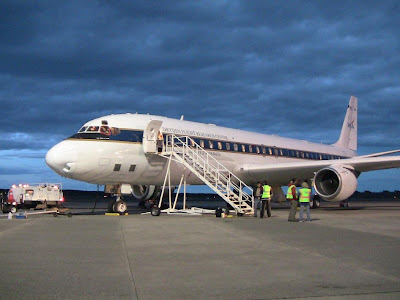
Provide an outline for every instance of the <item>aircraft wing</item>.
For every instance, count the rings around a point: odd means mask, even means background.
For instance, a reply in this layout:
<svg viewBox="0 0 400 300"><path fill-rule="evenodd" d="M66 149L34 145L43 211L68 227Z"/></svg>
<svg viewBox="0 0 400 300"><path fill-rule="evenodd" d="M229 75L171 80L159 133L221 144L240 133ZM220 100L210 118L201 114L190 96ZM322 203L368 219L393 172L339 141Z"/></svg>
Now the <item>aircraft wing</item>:
<svg viewBox="0 0 400 300"><path fill-rule="evenodd" d="M312 178L316 172L326 167L343 166L347 168L352 169L357 172L364 172L394 168L400 168L400 156L376 157L366 156L357 157L346 159L329 160L311 161L307 161L291 163L284 163L264 165L256 164L250 164L240 165L239 168L241 172L246 172L250 175L258 175L265 174L266 177L283 178L287 179L291 177L302 178Z"/></svg>

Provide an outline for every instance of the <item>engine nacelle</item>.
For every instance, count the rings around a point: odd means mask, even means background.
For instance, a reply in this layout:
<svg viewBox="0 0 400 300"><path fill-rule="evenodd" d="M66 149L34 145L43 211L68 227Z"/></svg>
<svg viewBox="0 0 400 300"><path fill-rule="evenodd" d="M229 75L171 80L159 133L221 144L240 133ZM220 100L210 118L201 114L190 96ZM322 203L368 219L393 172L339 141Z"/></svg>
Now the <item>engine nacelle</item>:
<svg viewBox="0 0 400 300"><path fill-rule="evenodd" d="M324 200L329 201L336 201L336 202L345 200L349 197L356 191L357 187L357 177L351 167L339 166L334 166L322 169L315 174L314 181L314 186L315 190L320 197Z"/></svg>
<svg viewBox="0 0 400 300"><path fill-rule="evenodd" d="M131 190L132 195L136 200L141 201L145 201L158 196L160 189L159 187L152 185L132 185L132 192Z"/></svg>

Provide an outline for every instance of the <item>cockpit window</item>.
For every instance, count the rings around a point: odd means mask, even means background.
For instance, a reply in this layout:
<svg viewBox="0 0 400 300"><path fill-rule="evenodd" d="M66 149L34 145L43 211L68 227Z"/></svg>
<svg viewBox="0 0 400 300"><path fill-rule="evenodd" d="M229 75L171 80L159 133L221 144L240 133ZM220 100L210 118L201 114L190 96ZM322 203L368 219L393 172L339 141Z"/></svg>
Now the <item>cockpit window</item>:
<svg viewBox="0 0 400 300"><path fill-rule="evenodd" d="M83 126L78 132L85 132L88 127L87 126Z"/></svg>
<svg viewBox="0 0 400 300"><path fill-rule="evenodd" d="M114 127L102 126L100 128L100 133L107 136L114 136L120 134L121 132L118 128Z"/></svg>
<svg viewBox="0 0 400 300"><path fill-rule="evenodd" d="M111 135L117 135L121 133L120 129L115 127L111 127L110 129L111 133Z"/></svg>
<svg viewBox="0 0 400 300"><path fill-rule="evenodd" d="M91 126L86 130L89 132L98 132L99 131L99 127L97 126Z"/></svg>
<svg viewBox="0 0 400 300"><path fill-rule="evenodd" d="M130 142L142 142L143 136L143 131L119 129L120 128L106 126L105 124L101 126L91 126L87 127L86 131L83 131L83 128L77 133L69 138L76 139L84 139L105 140L125 141Z"/></svg>
<svg viewBox="0 0 400 300"><path fill-rule="evenodd" d="M107 126L101 126L100 129L100 133L105 135L109 136L111 135L111 131L109 127Z"/></svg>

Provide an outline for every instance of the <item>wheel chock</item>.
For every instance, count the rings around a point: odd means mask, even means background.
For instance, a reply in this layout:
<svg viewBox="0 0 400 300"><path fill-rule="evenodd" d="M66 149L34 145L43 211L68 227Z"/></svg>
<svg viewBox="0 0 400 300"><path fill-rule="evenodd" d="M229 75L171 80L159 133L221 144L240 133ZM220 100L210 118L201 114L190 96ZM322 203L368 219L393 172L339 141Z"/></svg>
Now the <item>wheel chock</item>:
<svg viewBox="0 0 400 300"><path fill-rule="evenodd" d="M106 216L126 216L129 214L127 213L121 213L123 214L117 213L105 213Z"/></svg>

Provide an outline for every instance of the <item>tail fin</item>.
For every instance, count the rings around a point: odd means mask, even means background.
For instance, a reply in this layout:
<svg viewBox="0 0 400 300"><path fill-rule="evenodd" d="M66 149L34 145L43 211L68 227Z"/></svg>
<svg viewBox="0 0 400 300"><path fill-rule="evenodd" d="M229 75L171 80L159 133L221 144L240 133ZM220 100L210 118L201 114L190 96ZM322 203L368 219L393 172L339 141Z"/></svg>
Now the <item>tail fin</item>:
<svg viewBox="0 0 400 300"><path fill-rule="evenodd" d="M349 149L355 151L357 150L357 97L351 96L346 115L343 124L340 136L338 141L333 145Z"/></svg>

